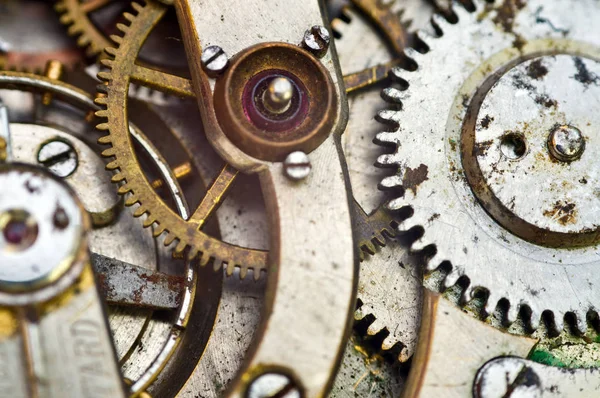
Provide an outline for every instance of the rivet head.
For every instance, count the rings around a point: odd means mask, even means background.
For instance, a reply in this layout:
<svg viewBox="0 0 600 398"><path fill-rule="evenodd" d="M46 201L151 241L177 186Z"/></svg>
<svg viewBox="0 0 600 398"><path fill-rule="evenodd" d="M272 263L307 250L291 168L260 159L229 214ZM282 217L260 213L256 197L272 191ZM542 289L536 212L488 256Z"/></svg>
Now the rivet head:
<svg viewBox="0 0 600 398"><path fill-rule="evenodd" d="M561 125L554 128L551 132L548 139L548 147L551 155L556 159L563 162L571 162L580 158L584 151L585 147L585 139L579 129L570 125Z"/></svg>

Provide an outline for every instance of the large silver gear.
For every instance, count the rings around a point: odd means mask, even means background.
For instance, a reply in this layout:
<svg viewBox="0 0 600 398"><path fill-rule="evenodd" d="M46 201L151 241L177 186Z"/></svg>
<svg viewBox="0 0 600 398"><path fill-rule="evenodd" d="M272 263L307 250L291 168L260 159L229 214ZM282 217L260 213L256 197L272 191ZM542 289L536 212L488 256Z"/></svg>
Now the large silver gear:
<svg viewBox="0 0 600 398"><path fill-rule="evenodd" d="M406 54L419 66L412 72L397 68L392 73L395 84L381 94L394 108L379 113L378 119L388 126L389 131L378 134L376 142L396 149L378 159L379 166L398 168L398 173L381 181L383 187L403 187L404 194L388 204L391 209L410 207L415 213L400 226L403 231L422 231L412 245L414 251L429 249L428 270L452 267L444 282L445 287L454 285L462 275L470 282L464 293L468 299L480 288L487 292L486 313L492 313L502 298L509 300L508 323L516 321L522 307L529 307L522 318L536 330L543 310L552 311L557 330L563 330L565 313L575 313L578 330L585 330L587 312L597 311L600 300L597 227L599 212L597 201L599 120L595 111L599 99L600 53L600 31L596 18L600 10L600 2L592 0L504 0L493 2L475 1L475 11L470 12L458 5L453 8L460 21L454 25L437 16L433 20L442 37L420 33L419 37L430 49L426 55L407 49ZM552 131L574 127L581 130L586 147L578 160L562 161L550 153Z"/></svg>

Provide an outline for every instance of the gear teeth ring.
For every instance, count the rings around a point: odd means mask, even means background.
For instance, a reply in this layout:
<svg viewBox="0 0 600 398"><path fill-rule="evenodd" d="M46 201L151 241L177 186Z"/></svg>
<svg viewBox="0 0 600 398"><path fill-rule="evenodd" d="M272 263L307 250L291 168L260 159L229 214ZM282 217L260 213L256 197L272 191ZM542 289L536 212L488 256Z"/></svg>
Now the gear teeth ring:
<svg viewBox="0 0 600 398"><path fill-rule="evenodd" d="M413 252L427 251L427 275L444 273L444 282L437 288L443 292L461 283L467 285L463 287L463 300L471 300L476 291L487 291L484 305L486 316L495 312L509 300L505 313L507 327L515 323L525 323L528 329L536 330L542 321L561 332L567 323L581 333L587 328L586 316L598 316L593 288L578 289L575 281L583 275L595 275L589 269L565 270L561 264L556 265L532 258L522 262L538 267L529 274L544 273L540 278L553 274L551 292L527 279L523 272L511 276L514 288L499 275L494 278L483 275L484 270L492 269L494 273L509 272L498 266L493 266L482 257L480 264L471 264L476 255L470 252L485 245L468 239L485 238L487 243L494 238L460 228L469 219L458 220L449 208L458 208L461 204L450 202L456 183L445 170L445 158L434 153L445 153L446 138L435 140L436 134L446 134L446 125L452 104L464 81L475 69L476 65L505 49L516 45L526 46L529 41L549 39L595 41L592 45L598 45L600 35L590 36L584 27L595 26L590 15L592 9L599 11L597 3L585 0L576 4L560 0L549 5L539 0L531 0L501 11L513 13L508 18L499 11L499 2L487 2L476 0L473 12L456 3L452 10L458 18L458 24L453 24L440 15L433 17L432 23L439 37L420 31L417 35L431 55L409 50L404 53L418 64L414 71L396 67L390 73L392 86L383 91L382 96L390 107L377 114L376 119L384 125L385 131L378 134L373 142L386 148L386 153L377 159L378 167L393 168L397 174L383 179L379 186L389 188L402 188L403 194L388 203L388 207L395 209L408 207L414 209L414 214L403 223L403 230L422 229L423 234L410 245ZM525 21L535 21L535 14L542 6L545 14L553 14L552 24L562 27L560 32L538 24L535 29L527 28ZM441 239L442 235L454 223L467 243L464 248L451 246L452 239ZM420 164L425 166L425 181L420 185L406 183L406 174L415 173ZM427 195L442 196L437 207L429 204ZM511 270L518 270L520 261L512 261L509 265ZM556 297L566 294L572 296L567 300ZM512 22L521 16L520 25ZM422 104L435 109L434 114ZM466 44L470 39L481 42ZM504 258L498 254L496 262ZM461 47L459 53L452 49ZM562 36L562 32L569 32L567 36ZM423 114L432 115L423 119Z"/></svg>
<svg viewBox="0 0 600 398"><path fill-rule="evenodd" d="M254 274L254 279L258 279L262 271L266 271L266 252L232 245L209 236L197 229L198 224L185 221L175 214L156 194L145 177L137 161L129 134L126 111L128 91L130 81L128 73L146 37L150 33L151 29L161 18L165 11L165 6L149 1L145 6L135 2L131 4L137 15L125 12L123 15L128 24L121 23L116 26L123 36L113 36L115 47L106 48L107 57L101 61L106 70L99 73L98 77L105 83L98 86L98 90L107 96L96 98L95 103L103 108L95 114L103 120L96 126L99 130L108 132L107 136L100 138L98 143L110 146L101 153L110 160L106 168L115 172L112 181L119 184L118 194L126 196L125 205L130 206L138 205L134 213L135 217L142 217L144 227L152 227L154 236L164 238L164 244L173 248L175 254L182 255L186 250L189 260L198 260L202 267L212 263L216 272L224 267L228 275L232 275L237 267L241 278L245 278L251 269Z"/></svg>

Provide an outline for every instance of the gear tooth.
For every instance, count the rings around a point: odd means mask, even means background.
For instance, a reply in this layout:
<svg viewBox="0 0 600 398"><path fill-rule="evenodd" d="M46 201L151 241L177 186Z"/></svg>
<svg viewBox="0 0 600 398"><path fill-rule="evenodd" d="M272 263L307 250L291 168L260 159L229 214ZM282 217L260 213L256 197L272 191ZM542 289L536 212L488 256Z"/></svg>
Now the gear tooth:
<svg viewBox="0 0 600 398"><path fill-rule="evenodd" d="M471 301L475 297L473 297L475 289L475 287L471 284L469 284L466 288L463 294L464 301L467 302Z"/></svg>
<svg viewBox="0 0 600 398"><path fill-rule="evenodd" d="M386 203L386 208L391 211L395 211L401 209L405 207L409 207L410 203L405 200L405 199L401 197L401 198L392 199Z"/></svg>
<svg viewBox="0 0 600 398"><path fill-rule="evenodd" d="M104 71L100 71L97 75L98 78L103 81L108 82L112 80L111 75L111 73Z"/></svg>
<svg viewBox="0 0 600 398"><path fill-rule="evenodd" d="M109 116L109 112L106 110L100 110L95 112L95 115L100 118L106 118L106 120Z"/></svg>
<svg viewBox="0 0 600 398"><path fill-rule="evenodd" d="M443 32L444 32L451 26L450 24L445 17L440 14L435 13L437 14L433 14L432 19L432 21L433 25Z"/></svg>
<svg viewBox="0 0 600 398"><path fill-rule="evenodd" d="M209 255L205 253L201 253L200 255L199 262L201 266L206 266L210 261L210 257ZM217 271L221 266L222 264L220 259L215 259L214 263Z"/></svg>
<svg viewBox="0 0 600 398"><path fill-rule="evenodd" d="M147 212L147 208L146 208L142 205L141 204L138 208L137 207L133 213L133 216L137 218L140 217Z"/></svg>
<svg viewBox="0 0 600 398"><path fill-rule="evenodd" d="M399 143L398 135L397 132L381 132L375 135L374 142L375 143L382 146L387 146L396 148Z"/></svg>
<svg viewBox="0 0 600 398"><path fill-rule="evenodd" d="M398 361L401 363L405 363L409 361L413 354L412 352L407 349L409 348L403 347L402 347L400 352L398 355Z"/></svg>
<svg viewBox="0 0 600 398"><path fill-rule="evenodd" d="M154 238L157 238L165 232L165 227L159 224L155 224L155 226L152 232Z"/></svg>
<svg viewBox="0 0 600 398"><path fill-rule="evenodd" d="M164 241L164 246L170 246L177 238L176 234L172 232L169 232L166 237Z"/></svg>
<svg viewBox="0 0 600 398"><path fill-rule="evenodd" d="M101 123L96 126L96 128L99 130L104 131L108 131L110 127L108 123ZM110 141L107 142L110 143Z"/></svg>
<svg viewBox="0 0 600 398"><path fill-rule="evenodd" d="M100 63L107 68L112 69L114 64L114 61L110 59L105 58L105 59L100 60Z"/></svg>
<svg viewBox="0 0 600 398"><path fill-rule="evenodd" d="M107 163L105 167L108 170L115 170L119 168L119 165L117 161L112 161L108 163Z"/></svg>
<svg viewBox="0 0 600 398"><path fill-rule="evenodd" d="M128 184L124 184L120 186L117 191L119 195L124 195L132 191L132 189Z"/></svg>
<svg viewBox="0 0 600 398"><path fill-rule="evenodd" d="M402 187L402 179L397 175L392 175L384 178L382 180L379 184L379 189L384 190L393 190Z"/></svg>
<svg viewBox="0 0 600 398"><path fill-rule="evenodd" d="M394 110L385 109L380 111L376 114L375 119L379 122L394 129L394 130L399 128L399 124L396 119L399 112Z"/></svg>
<svg viewBox="0 0 600 398"><path fill-rule="evenodd" d="M385 326L382 321L376 318L369 326L367 330L367 334L371 336L373 336L385 329Z"/></svg>
<svg viewBox="0 0 600 398"><path fill-rule="evenodd" d="M404 52L404 55L409 58L418 63L417 60L417 59L421 58L423 54L420 53L415 49L411 47L406 47L403 52Z"/></svg>
<svg viewBox="0 0 600 398"><path fill-rule="evenodd" d="M156 222L156 218L154 217L150 214L148 214L148 216L143 222L143 227L146 228L150 227L152 225Z"/></svg>
<svg viewBox="0 0 600 398"><path fill-rule="evenodd" d="M415 34L417 38L428 46L430 46L430 43L434 41L437 38L434 36L429 32L425 30L418 30Z"/></svg>
<svg viewBox="0 0 600 398"><path fill-rule="evenodd" d="M240 279L245 279L248 273L248 268L245 266L244 266L240 268ZM229 274L229 266L228 268L228 276Z"/></svg>
<svg viewBox="0 0 600 398"><path fill-rule="evenodd" d="M537 330L539 327L541 319L541 315L540 311L536 308L535 308L531 306L530 305L531 311L530 323L533 330Z"/></svg>
<svg viewBox="0 0 600 398"><path fill-rule="evenodd" d="M135 16L128 12L124 12L123 15L123 17L127 20L131 22L135 19Z"/></svg>
<svg viewBox="0 0 600 398"><path fill-rule="evenodd" d="M103 145L109 145L112 143L111 136L109 135L105 136L103 136L99 138L98 137L97 143Z"/></svg>
<svg viewBox="0 0 600 398"><path fill-rule="evenodd" d="M102 151L101 155L104 157L111 157L115 155L116 151L116 150L113 146Z"/></svg>
<svg viewBox="0 0 600 398"><path fill-rule="evenodd" d="M54 10L59 13L65 12L67 9L65 4L61 1L57 1L54 5Z"/></svg>
<svg viewBox="0 0 600 398"><path fill-rule="evenodd" d="M461 276L457 271L455 267L453 267L452 271L447 275L443 282L443 289L447 289L455 285ZM414 245L413 248L414 250Z"/></svg>
<svg viewBox="0 0 600 398"><path fill-rule="evenodd" d="M86 36L82 35L83 36L79 36L76 42L79 47L86 47L88 44L89 46L90 41Z"/></svg>
<svg viewBox="0 0 600 398"><path fill-rule="evenodd" d="M125 177L123 173L115 173L111 178L111 182L116 183L118 183L125 180Z"/></svg>
<svg viewBox="0 0 600 398"><path fill-rule="evenodd" d="M181 240L180 240L177 245L175 249L174 250L175 253L180 254L186 249L187 245L185 241Z"/></svg>
<svg viewBox="0 0 600 398"><path fill-rule="evenodd" d="M514 303L510 303L508 307L508 311L506 315L506 317L508 321L508 323L512 325L517 319L519 316L519 310L521 309L521 305L519 304Z"/></svg>
<svg viewBox="0 0 600 398"><path fill-rule="evenodd" d="M139 3L134 1L134 2L131 3L131 7L137 12L135 13L139 13L143 10L144 6Z"/></svg>
<svg viewBox="0 0 600 398"><path fill-rule="evenodd" d="M399 84L402 88L404 90L408 89L409 85L408 81L412 72L408 70L398 66L392 68L389 73L389 76L392 81Z"/></svg>
<svg viewBox="0 0 600 398"><path fill-rule="evenodd" d="M381 168L398 167L399 163L396 154L383 154L385 155L380 155L377 159L375 164L376 166Z"/></svg>
<svg viewBox="0 0 600 398"><path fill-rule="evenodd" d="M575 314L575 321L576 325L575 325L578 331L583 334L587 331L587 321L586 314L585 314L577 312Z"/></svg>
<svg viewBox="0 0 600 398"><path fill-rule="evenodd" d="M488 298L485 304L485 311L487 314L491 314L495 311L497 306L500 299L500 297L495 294L494 291L490 291Z"/></svg>
<svg viewBox="0 0 600 398"><path fill-rule="evenodd" d="M137 203L139 203L139 199L134 195L130 195L125 199L124 204L124 205L128 207L132 206Z"/></svg>
<svg viewBox="0 0 600 398"><path fill-rule="evenodd" d="M404 98L407 94L404 92L393 87L387 87L382 90L381 95L382 99L383 99L387 102L396 104L401 105Z"/></svg>
<svg viewBox="0 0 600 398"><path fill-rule="evenodd" d="M118 35L110 35L110 39L116 44L120 46L121 45L123 41L123 37ZM116 49L112 47L107 47L106 49L105 47L105 52L109 55L115 57L117 53Z"/></svg>
<svg viewBox="0 0 600 398"><path fill-rule="evenodd" d="M193 246L191 246L188 253L188 257L187 255L189 261L192 261L198 256L199 252L197 247Z"/></svg>
<svg viewBox="0 0 600 398"><path fill-rule="evenodd" d="M455 1L451 4L451 9L454 14L458 17L459 22L464 19L468 19L470 15L470 12L466 9L464 5L459 2Z"/></svg>
<svg viewBox="0 0 600 398"><path fill-rule="evenodd" d="M559 333L563 331L564 327L564 314L560 312L555 312L553 313L554 317L554 321L556 328Z"/></svg>
<svg viewBox="0 0 600 398"><path fill-rule="evenodd" d="M125 34L128 32L129 28L130 27L125 24L121 23L117 23L116 28L117 26L117 29Z"/></svg>
<svg viewBox="0 0 600 398"><path fill-rule="evenodd" d="M108 103L108 99L105 97L98 97L94 99L94 103L100 106L106 106Z"/></svg>

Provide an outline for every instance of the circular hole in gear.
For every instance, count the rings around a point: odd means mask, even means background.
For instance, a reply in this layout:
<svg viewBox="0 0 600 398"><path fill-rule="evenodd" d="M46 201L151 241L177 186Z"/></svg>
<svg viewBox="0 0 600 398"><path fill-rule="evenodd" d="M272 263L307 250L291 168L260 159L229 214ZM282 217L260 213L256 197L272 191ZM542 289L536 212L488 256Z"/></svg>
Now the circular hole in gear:
<svg viewBox="0 0 600 398"><path fill-rule="evenodd" d="M34 244L38 235L38 224L29 213L23 210L10 210L0 216L0 229L7 248L13 251L24 251Z"/></svg>
<svg viewBox="0 0 600 398"><path fill-rule="evenodd" d="M500 149L503 155L507 158L511 160L518 160L524 157L527 151L527 143L523 134L519 133L511 132L506 134L501 138Z"/></svg>

